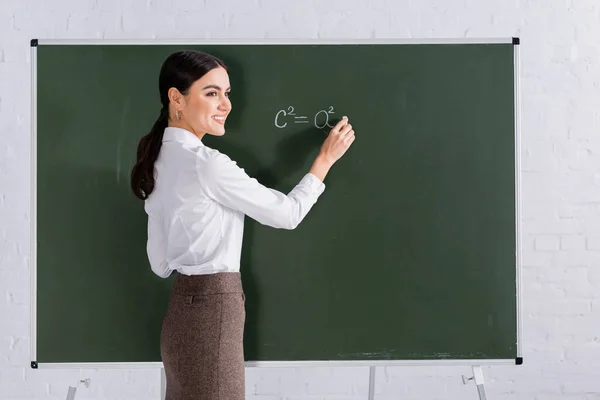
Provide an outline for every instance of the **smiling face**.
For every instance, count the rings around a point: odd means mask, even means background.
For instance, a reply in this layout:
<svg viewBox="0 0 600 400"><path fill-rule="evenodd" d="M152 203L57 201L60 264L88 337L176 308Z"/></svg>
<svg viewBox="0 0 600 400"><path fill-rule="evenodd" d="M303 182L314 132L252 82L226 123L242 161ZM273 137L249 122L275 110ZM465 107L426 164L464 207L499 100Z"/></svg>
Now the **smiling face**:
<svg viewBox="0 0 600 400"><path fill-rule="evenodd" d="M187 94L183 96L175 87L169 90L170 105L171 109L169 122L169 126L179 127L191 131L201 139L206 134L221 136L225 133L225 121L231 109L231 103L229 99L230 87L229 77L226 70L220 66L208 72L192 84ZM176 118L178 112L181 119Z"/></svg>

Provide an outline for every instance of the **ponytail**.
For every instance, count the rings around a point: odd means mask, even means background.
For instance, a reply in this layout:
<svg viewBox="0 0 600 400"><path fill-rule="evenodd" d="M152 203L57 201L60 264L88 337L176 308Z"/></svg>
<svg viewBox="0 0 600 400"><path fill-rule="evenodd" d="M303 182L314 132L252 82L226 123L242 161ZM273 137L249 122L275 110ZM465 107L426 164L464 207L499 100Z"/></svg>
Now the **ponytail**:
<svg viewBox="0 0 600 400"><path fill-rule="evenodd" d="M164 131L168 125L168 107L163 107L159 116L148 134L142 137L138 145L137 154L137 161L131 172L131 187L135 196L142 200L146 200L153 190L155 185L154 168L155 161L157 160L161 148Z"/></svg>

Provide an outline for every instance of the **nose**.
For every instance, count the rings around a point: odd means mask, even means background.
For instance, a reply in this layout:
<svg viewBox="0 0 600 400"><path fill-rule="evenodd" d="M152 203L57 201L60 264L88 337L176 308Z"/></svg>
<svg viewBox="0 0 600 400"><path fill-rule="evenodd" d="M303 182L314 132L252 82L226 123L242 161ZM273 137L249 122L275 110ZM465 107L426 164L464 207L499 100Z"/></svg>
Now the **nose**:
<svg viewBox="0 0 600 400"><path fill-rule="evenodd" d="M231 108L231 103L230 99L226 96L223 95L221 98L221 102L219 104L218 109L221 111L229 111Z"/></svg>

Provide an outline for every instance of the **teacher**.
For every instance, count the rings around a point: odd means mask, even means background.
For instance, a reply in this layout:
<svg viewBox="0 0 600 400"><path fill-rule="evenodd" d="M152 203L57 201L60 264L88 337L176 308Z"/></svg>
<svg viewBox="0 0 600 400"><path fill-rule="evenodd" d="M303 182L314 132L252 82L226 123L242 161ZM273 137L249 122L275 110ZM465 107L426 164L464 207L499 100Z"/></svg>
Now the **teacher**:
<svg viewBox="0 0 600 400"><path fill-rule="evenodd" d="M246 215L264 225L282 229L295 229L325 190L324 179L333 164L343 156L356 138L346 116L330 131L310 169L288 195L261 185L227 156L205 145L202 140L205 135L223 136L225 132L225 124L232 107L229 96L231 89L226 65L216 57L199 51L180 51L170 55L162 65L158 81L162 109L150 132L141 138L137 151L137 161L131 173L131 187L135 195L143 201L148 218L147 252L152 272L163 278L169 277L173 271L177 272L162 325L160 349L167 381L166 400L241 400L245 398L243 335L245 318L245 299L241 283L240 262L244 219Z"/></svg>

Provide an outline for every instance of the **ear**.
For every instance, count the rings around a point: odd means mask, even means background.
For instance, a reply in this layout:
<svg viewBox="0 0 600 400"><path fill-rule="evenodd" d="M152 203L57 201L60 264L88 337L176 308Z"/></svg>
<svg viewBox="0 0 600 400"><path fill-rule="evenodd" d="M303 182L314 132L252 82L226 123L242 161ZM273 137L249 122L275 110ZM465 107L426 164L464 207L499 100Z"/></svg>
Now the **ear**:
<svg viewBox="0 0 600 400"><path fill-rule="evenodd" d="M168 97L170 101L170 103L179 108L180 109L184 107L186 103L184 97L179 90L173 87L171 87L168 91Z"/></svg>

